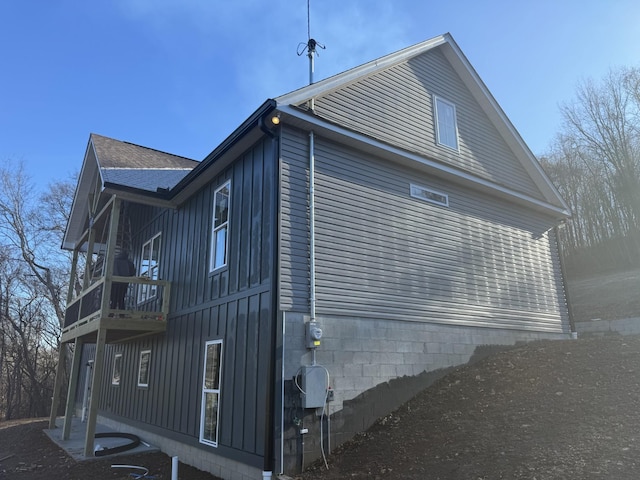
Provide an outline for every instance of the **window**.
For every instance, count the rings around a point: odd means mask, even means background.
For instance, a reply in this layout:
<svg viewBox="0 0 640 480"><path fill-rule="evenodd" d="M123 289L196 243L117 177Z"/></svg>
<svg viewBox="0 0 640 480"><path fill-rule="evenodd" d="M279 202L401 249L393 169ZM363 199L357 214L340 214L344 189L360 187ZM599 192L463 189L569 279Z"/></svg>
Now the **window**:
<svg viewBox="0 0 640 480"><path fill-rule="evenodd" d="M115 354L113 366L112 379L112 385L116 386L120 385L121 378L122 364L122 353L117 353L119 354Z"/></svg>
<svg viewBox="0 0 640 480"><path fill-rule="evenodd" d="M142 250L139 276L147 278L151 280L159 280L159 260L161 241L161 233L158 233L143 245ZM157 285L140 284L138 292L138 303L142 303L157 296Z"/></svg>
<svg viewBox="0 0 640 480"><path fill-rule="evenodd" d="M220 386L222 351L222 340L205 342L205 352L203 382L202 397L200 434L200 442L206 444L213 446L217 446L218 437Z"/></svg>
<svg viewBox="0 0 640 480"><path fill-rule="evenodd" d="M436 137L437 143L455 150L458 150L457 128L456 113L455 105L440 98L434 96L434 102L436 126Z"/></svg>
<svg viewBox="0 0 640 480"><path fill-rule="evenodd" d="M138 377L138 387L148 387L149 383L149 371L151 354L151 350L143 350L140 354L139 366Z"/></svg>
<svg viewBox="0 0 640 480"><path fill-rule="evenodd" d="M410 187L410 193L412 197L427 201L428 202L447 207L449 206L448 201L448 195L423 187L417 185L411 184Z"/></svg>
<svg viewBox="0 0 640 480"><path fill-rule="evenodd" d="M213 271L226 265L228 254L228 230L229 216L230 194L230 182L227 182L216 190L214 196L214 208L213 229L211 241L211 250L210 271Z"/></svg>

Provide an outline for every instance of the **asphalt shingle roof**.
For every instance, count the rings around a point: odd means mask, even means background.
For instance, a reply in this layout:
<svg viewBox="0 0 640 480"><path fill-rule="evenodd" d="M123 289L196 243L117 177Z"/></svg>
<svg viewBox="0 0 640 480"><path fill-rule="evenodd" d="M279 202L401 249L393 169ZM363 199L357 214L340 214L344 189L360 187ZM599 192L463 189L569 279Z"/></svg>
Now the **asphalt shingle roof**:
<svg viewBox="0 0 640 480"><path fill-rule="evenodd" d="M155 191L159 188L172 188L194 168L200 163L197 161L126 142L121 141L95 134L91 134L91 142L94 148L98 164L105 182L136 188L148 191Z"/></svg>
<svg viewBox="0 0 640 480"><path fill-rule="evenodd" d="M183 157L163 152L134 144L113 139L95 134L91 134L91 140L95 149L99 165L102 168L172 169L193 169L200 162Z"/></svg>

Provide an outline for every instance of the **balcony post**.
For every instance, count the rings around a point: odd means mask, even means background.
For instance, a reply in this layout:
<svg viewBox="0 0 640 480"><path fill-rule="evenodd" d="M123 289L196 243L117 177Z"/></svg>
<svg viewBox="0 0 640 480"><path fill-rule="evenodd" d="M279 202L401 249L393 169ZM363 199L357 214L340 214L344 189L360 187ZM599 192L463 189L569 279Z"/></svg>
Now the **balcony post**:
<svg viewBox="0 0 640 480"><path fill-rule="evenodd" d="M76 246L73 251L73 256L68 290L66 306L70 304L74 298L75 284L75 280L77 269L77 264L79 253L79 246Z"/></svg>
<svg viewBox="0 0 640 480"><path fill-rule="evenodd" d="M82 338L76 338L71 369L70 374L68 390L65 412L65 416L62 437L63 440L69 440L71 425L75 403L75 396L80 370L80 361L82 354L83 341Z"/></svg>
<svg viewBox="0 0 640 480"><path fill-rule="evenodd" d="M89 230L87 257L85 265L85 270L83 282L83 290L86 290L89 286L92 275L93 261L93 251L95 243L95 229L93 225L90 225ZM90 219L91 223L95 219Z"/></svg>
<svg viewBox="0 0 640 480"><path fill-rule="evenodd" d="M49 429L57 428L55 422L57 414L64 375L64 368L66 363L68 347L66 343L59 342L59 353L53 392L51 409L49 423ZM75 281L79 248L77 245L73 251L73 257L66 305L69 305L72 301L74 297ZM64 323L61 327L65 327ZM65 321L66 319L66 312L65 314Z"/></svg>
<svg viewBox="0 0 640 480"><path fill-rule="evenodd" d="M104 368L105 358L106 329L100 328L97 333L96 348L94 362L94 367L89 404L89 411L87 417L87 423L84 450L84 457L90 457L94 456L94 442L95 438L98 407L101 391Z"/></svg>
<svg viewBox="0 0 640 480"><path fill-rule="evenodd" d="M114 258L115 258L115 251L120 213L121 200L114 196L111 214L108 236L104 270L104 282L101 308L102 316L110 308L111 292L112 279Z"/></svg>
<svg viewBox="0 0 640 480"><path fill-rule="evenodd" d="M64 365L66 364L67 350L68 347L66 343L59 343L59 355L53 392L51 409L49 423L49 429L53 429L56 428L55 420L56 420L57 413L64 374Z"/></svg>

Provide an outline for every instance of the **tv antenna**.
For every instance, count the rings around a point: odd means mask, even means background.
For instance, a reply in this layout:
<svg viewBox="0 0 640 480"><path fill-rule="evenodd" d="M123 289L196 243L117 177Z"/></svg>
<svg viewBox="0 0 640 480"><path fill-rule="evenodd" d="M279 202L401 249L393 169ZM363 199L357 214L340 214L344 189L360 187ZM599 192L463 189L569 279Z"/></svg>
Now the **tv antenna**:
<svg viewBox="0 0 640 480"><path fill-rule="evenodd" d="M314 60L317 53L317 48L325 49L326 47L315 40L316 39L311 38L310 27L310 0L307 0L307 19L308 35L308 39L307 43L301 42L298 46L297 55L300 56L306 52L309 59L309 84L314 84Z"/></svg>

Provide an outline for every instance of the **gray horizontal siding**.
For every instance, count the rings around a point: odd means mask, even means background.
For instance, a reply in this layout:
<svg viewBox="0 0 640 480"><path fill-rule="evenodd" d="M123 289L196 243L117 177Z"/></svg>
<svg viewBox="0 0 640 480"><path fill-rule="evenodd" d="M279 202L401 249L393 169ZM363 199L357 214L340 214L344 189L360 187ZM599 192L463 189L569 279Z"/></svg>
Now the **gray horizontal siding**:
<svg viewBox="0 0 640 480"><path fill-rule="evenodd" d="M281 137L280 148L281 163L280 168L280 215L279 228L280 232L279 251L279 309L286 310L305 312L309 310L309 285L308 212L308 153L307 140L302 133L292 136L288 134L288 130L283 129L284 133Z"/></svg>
<svg viewBox="0 0 640 480"><path fill-rule="evenodd" d="M434 49L406 62L316 99L315 103L317 114L339 124L407 150L448 164L483 178L536 197L542 199L539 191L499 134L439 49ZM436 144L433 114L433 93L455 104L459 134L459 153Z"/></svg>
<svg viewBox="0 0 640 480"><path fill-rule="evenodd" d="M440 322L444 323L555 331L566 329L567 316L551 220L498 199L459 187L379 159L362 156L356 152L316 137L316 227L317 313ZM308 262L300 263L303 253L308 256L307 223L293 222L282 229L281 304L292 310L305 311L308 307ZM411 182L449 194L449 207L441 207L411 197L408 190ZM307 207L305 195L283 197L283 208L304 211ZM296 143L308 146L307 134L288 130L283 139L283 146ZM287 157L286 169L304 171L308 156ZM291 146L288 151L305 151ZM297 251L296 259L287 256Z"/></svg>

